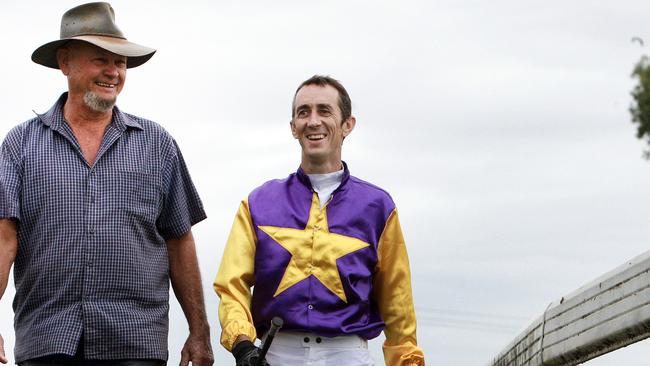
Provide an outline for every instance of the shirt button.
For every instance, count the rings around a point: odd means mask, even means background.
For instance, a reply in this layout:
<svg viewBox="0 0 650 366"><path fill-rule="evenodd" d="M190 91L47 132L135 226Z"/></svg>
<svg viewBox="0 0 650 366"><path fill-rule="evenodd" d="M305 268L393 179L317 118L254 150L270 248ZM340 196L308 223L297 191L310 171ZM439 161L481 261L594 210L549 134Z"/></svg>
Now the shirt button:
<svg viewBox="0 0 650 366"><path fill-rule="evenodd" d="M309 343L310 342L310 338L308 337L306 337L302 340L306 343Z"/></svg>
<svg viewBox="0 0 650 366"><path fill-rule="evenodd" d="M322 341L323 340L319 337L316 338L316 343L321 343Z"/></svg>
<svg viewBox="0 0 650 366"><path fill-rule="evenodd" d="M89 233L92 234L96 233L95 232L95 228L93 227L92 227L89 229Z"/></svg>
<svg viewBox="0 0 650 366"><path fill-rule="evenodd" d="M313 309L313 305L311 304L309 304L308 307L309 310L312 310Z"/></svg>

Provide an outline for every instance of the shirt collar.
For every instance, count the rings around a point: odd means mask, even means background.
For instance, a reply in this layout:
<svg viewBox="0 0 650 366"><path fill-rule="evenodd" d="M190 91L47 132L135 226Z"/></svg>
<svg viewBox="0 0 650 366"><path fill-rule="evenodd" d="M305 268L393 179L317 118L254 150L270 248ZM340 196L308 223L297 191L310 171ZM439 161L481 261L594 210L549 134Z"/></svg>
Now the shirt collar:
<svg viewBox="0 0 650 366"><path fill-rule="evenodd" d="M68 92L64 92L53 106L45 114L39 114L35 112L43 124L47 125L53 129L58 130L65 121L64 116L63 109L68 96ZM143 128L141 124L131 116L122 112L117 106L113 106L113 115L112 122L117 129L124 132L127 128L133 128L143 130Z"/></svg>
<svg viewBox="0 0 650 366"><path fill-rule="evenodd" d="M296 175L299 181L313 191L313 188L310 179L301 167L299 167L296 173ZM347 164L342 160L343 170L343 174L341 182L339 186L335 191L335 192L343 189L350 177L350 173Z"/></svg>

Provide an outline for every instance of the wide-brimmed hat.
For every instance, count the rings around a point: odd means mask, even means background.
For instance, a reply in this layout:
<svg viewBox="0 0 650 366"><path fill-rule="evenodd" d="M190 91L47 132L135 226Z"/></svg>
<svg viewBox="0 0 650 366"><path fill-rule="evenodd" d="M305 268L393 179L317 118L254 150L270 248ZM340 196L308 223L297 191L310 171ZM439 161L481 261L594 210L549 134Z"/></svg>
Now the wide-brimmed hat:
<svg viewBox="0 0 650 366"><path fill-rule="evenodd" d="M157 50L137 44L128 41L115 23L115 16L113 8L106 2L95 2L81 5L71 9L64 13L61 22L60 39L45 44L36 49L31 56L32 61L48 67L58 69L59 67L56 56L57 49L66 43L72 40L84 41L116 54L127 57L127 68L137 67L150 59Z"/></svg>

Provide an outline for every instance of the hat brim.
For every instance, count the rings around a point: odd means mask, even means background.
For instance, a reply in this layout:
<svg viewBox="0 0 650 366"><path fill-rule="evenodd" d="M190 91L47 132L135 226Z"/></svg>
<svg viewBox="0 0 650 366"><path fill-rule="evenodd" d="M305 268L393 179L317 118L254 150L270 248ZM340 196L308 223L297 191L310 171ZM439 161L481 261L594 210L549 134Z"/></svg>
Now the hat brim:
<svg viewBox="0 0 650 366"><path fill-rule="evenodd" d="M32 54L31 58L34 62L50 68L59 69L56 53L59 47L72 40L77 40L89 43L113 53L127 57L127 68L133 68L142 65L150 59L157 50L136 44L120 38L94 35L82 35L58 40L44 44L35 50Z"/></svg>

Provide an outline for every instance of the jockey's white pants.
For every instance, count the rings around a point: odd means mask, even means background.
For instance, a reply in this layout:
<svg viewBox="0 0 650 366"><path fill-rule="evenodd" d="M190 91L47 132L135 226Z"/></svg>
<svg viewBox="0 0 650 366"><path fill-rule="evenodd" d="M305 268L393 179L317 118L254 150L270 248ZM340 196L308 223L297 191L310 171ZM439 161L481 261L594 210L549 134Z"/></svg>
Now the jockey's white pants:
<svg viewBox="0 0 650 366"><path fill-rule="evenodd" d="M308 333L290 332L277 332L265 358L271 366L374 366L374 362L370 356L367 345L367 341L357 336L344 336L329 338Z"/></svg>

